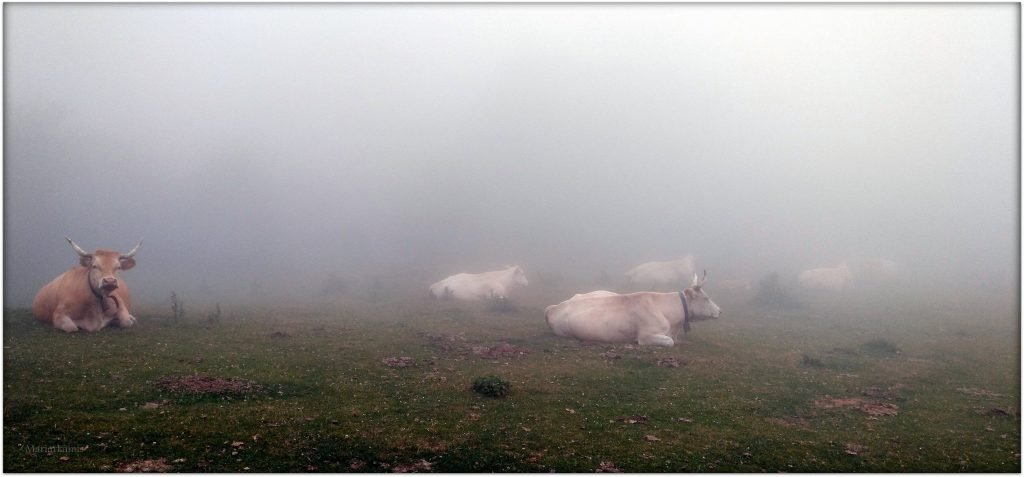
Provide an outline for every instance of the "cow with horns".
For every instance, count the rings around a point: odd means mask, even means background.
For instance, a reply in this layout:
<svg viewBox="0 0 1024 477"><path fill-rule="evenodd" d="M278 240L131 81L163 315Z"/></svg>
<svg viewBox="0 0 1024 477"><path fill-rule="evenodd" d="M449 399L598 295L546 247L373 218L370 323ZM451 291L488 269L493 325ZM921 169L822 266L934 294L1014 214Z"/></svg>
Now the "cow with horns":
<svg viewBox="0 0 1024 477"><path fill-rule="evenodd" d="M142 242L126 254L102 249L87 253L69 238L64 237L80 257L80 265L72 268L41 288L33 301L32 311L36 318L66 332L74 332L80 329L91 332L101 330L113 321L120 327L133 326L138 320L128 312L131 305L130 294L125 282L118 277L118 271L132 269L136 263L134 258Z"/></svg>
<svg viewBox="0 0 1024 477"><path fill-rule="evenodd" d="M545 317L549 326L556 335L586 341L617 343L636 343L640 345L674 346L680 330L689 331L691 322L719 318L721 311L703 289L704 277L699 278L695 273L690 286L679 292L668 293L646 292L619 294L603 290L577 295L561 303L546 308Z"/></svg>

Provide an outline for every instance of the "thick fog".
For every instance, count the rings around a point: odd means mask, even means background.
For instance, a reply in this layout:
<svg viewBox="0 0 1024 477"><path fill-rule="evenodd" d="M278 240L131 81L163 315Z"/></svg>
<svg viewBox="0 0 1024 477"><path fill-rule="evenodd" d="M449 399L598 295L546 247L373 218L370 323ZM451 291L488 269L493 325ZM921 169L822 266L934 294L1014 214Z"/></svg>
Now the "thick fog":
<svg viewBox="0 0 1024 477"><path fill-rule="evenodd" d="M138 302L159 305L174 291L198 302L312 298L331 275L358 283L375 280L419 289L448 274L520 264L531 278L551 275L588 284L602 274L615 278L637 263L694 255L712 290L715 277L751 279L872 257L896 260L915 283L1015 293L1019 263L1018 6L1011 4L846 5L288 4L5 4L4 11L4 293L6 306L27 306L39 287L78 262L64 235L86 248L127 250L144 238L136 268L123 273Z"/></svg>

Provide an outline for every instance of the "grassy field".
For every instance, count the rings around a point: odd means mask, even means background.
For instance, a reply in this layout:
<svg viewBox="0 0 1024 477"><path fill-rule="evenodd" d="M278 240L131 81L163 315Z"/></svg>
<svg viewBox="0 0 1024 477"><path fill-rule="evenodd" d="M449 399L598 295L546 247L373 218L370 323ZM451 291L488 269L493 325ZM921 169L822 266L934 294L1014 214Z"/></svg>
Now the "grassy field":
<svg viewBox="0 0 1024 477"><path fill-rule="evenodd" d="M4 311L4 472L114 471L148 460L166 470L188 472L378 472L411 470L445 472L590 472L600 469L633 472L859 471L1020 472L1020 359L1018 313L1015 307L900 300L889 306L855 298L809 301L799 310L762 310L747 304L746 297L718 295L708 290L724 310L720 320L699 323L672 349L577 342L552 335L543 320L543 308L569 295L526 294L509 310L416 298L380 303L352 300L331 305L258 309L225 306L221 320L211 323L199 311L178 322L140 309L138 327L68 335L40 325L23 308ZM156 384L163 378L196 374L252 380L260 387L247 395L187 395L164 390ZM471 391L473 378L496 374L512 384L506 398L487 398ZM410 356L413 365L393 368L384 359Z"/></svg>

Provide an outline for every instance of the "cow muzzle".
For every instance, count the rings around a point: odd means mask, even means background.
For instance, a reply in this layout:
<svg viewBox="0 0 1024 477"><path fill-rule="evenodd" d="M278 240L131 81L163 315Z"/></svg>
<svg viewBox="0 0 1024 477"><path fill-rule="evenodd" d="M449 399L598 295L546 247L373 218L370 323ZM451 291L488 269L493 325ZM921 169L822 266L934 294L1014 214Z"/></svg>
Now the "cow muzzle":
<svg viewBox="0 0 1024 477"><path fill-rule="evenodd" d="M108 292L114 290L118 288L118 280L112 277L102 278L100 289Z"/></svg>
<svg viewBox="0 0 1024 477"><path fill-rule="evenodd" d="M710 318L718 318L721 313L721 309L718 305L713 302L708 301L710 306L707 311Z"/></svg>

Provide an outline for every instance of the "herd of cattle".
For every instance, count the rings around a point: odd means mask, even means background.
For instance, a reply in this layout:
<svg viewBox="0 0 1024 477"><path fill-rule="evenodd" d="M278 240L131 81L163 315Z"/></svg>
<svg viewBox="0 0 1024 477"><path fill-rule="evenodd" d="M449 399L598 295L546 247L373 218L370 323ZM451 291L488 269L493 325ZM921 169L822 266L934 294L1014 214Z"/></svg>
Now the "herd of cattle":
<svg viewBox="0 0 1024 477"><path fill-rule="evenodd" d="M545 309L545 321L556 335L588 341L637 343L641 345L673 346L680 330L689 332L691 322L718 318L722 310L704 292L705 274L697 276L694 257L687 256L677 260L644 263L626 272L626 277L634 286L656 290L675 289L688 280L690 284L682 290L669 292L646 291L623 294L602 290L581 294ZM88 253L70 239L65 238L79 256L80 266L73 267L42 287L33 301L32 310L37 319L66 332L97 331L113 323L121 327L133 326L138 320L130 313L131 299L126 283L118 277L118 271L132 269L141 243L126 254L103 249ZM510 266L505 269L477 274L458 273L430 285L428 294L437 299L450 298L465 300L507 299L511 289L529 285L524 272L519 266ZM798 281L802 287L837 292L852 287L854 274L846 263L834 267L809 269L799 274ZM859 266L868 273L878 276L891 276L897 273L897 265L890 260L870 259ZM750 289L749 281L734 280L727 283L729 288Z"/></svg>

